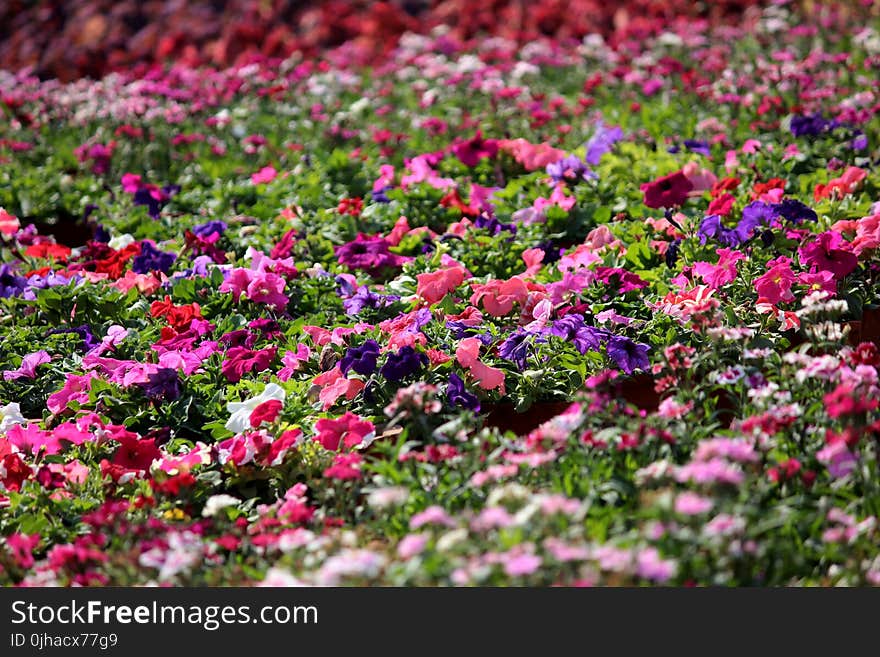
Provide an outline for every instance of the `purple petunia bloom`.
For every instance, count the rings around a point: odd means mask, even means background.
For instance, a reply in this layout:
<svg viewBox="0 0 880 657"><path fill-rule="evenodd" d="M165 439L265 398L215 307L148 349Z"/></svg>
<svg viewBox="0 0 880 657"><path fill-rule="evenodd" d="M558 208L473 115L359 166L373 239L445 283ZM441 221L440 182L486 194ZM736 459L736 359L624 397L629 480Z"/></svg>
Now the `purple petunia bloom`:
<svg viewBox="0 0 880 657"><path fill-rule="evenodd" d="M86 350L90 350L100 345L101 341L95 338L88 325L79 325L81 326L61 329L54 329L49 332L49 334L58 334L73 333L79 336L84 342L84 346Z"/></svg>
<svg viewBox="0 0 880 657"><path fill-rule="evenodd" d="M553 335L572 342L576 348L581 354L585 354L589 351L598 351L608 338L607 332L586 324L582 316L574 314L569 314L553 322L549 332Z"/></svg>
<svg viewBox="0 0 880 657"><path fill-rule="evenodd" d="M141 274L145 274L155 271L160 271L167 274L177 257L173 253L169 253L158 250L152 242L144 240L141 244L141 253L132 260L132 271Z"/></svg>
<svg viewBox="0 0 880 657"><path fill-rule="evenodd" d="M171 368L161 368L156 372L149 375L148 381L139 384L147 397L148 398L155 401L164 400L174 400L180 397L181 392L179 376L176 370Z"/></svg>
<svg viewBox="0 0 880 657"><path fill-rule="evenodd" d="M428 364L428 359L425 354L417 351L412 346L404 346L395 354L390 354L385 363L380 370L380 374L389 381L397 382L417 372L424 366Z"/></svg>
<svg viewBox="0 0 880 657"><path fill-rule="evenodd" d="M400 267L408 258L391 253L389 249L391 245L385 238L374 236L369 236L359 233L356 239L343 245L335 247L335 252L339 263L355 270L363 270L373 276L379 275L383 269Z"/></svg>
<svg viewBox="0 0 880 657"><path fill-rule="evenodd" d="M450 404L454 406L458 406L478 413L480 409L480 403L477 397L472 393L467 390L462 379L454 372L449 375L449 382L447 388L447 398Z"/></svg>
<svg viewBox="0 0 880 657"><path fill-rule="evenodd" d="M222 234L228 227L226 223L220 220L214 220L194 226L192 232L199 237L205 238L215 233Z"/></svg>
<svg viewBox="0 0 880 657"><path fill-rule="evenodd" d="M618 126L606 127L603 122L599 121L597 125L596 130L586 144L586 162L594 166L598 164L604 154L611 151L615 143L623 138L623 130Z"/></svg>
<svg viewBox="0 0 880 657"><path fill-rule="evenodd" d="M797 137L804 136L817 136L822 133L830 131L839 126L838 121L826 119L819 113L815 113L811 115L797 116L793 116L790 123L790 130L793 136Z"/></svg>
<svg viewBox="0 0 880 657"><path fill-rule="evenodd" d="M14 269L9 264L2 264L0 267L0 297L7 298L20 295L25 289L28 283L27 279L14 273Z"/></svg>
<svg viewBox="0 0 880 657"><path fill-rule="evenodd" d="M650 362L647 356L649 349L648 345L641 343L637 343L627 337L621 336L614 336L610 338L607 347L607 353L616 366L627 374L632 374L636 369L647 370L650 368Z"/></svg>
<svg viewBox="0 0 880 657"><path fill-rule="evenodd" d="M683 145L691 151L697 153L707 156L707 157L711 155L710 147L708 142L699 140L684 140Z"/></svg>
<svg viewBox="0 0 880 657"><path fill-rule="evenodd" d="M596 174L591 171L587 166L585 162L575 155L570 155L546 166L546 173L556 182L562 182L566 180L586 180L590 178L595 178Z"/></svg>
<svg viewBox="0 0 880 657"><path fill-rule="evenodd" d="M772 206L773 210L780 216L792 223L799 223L804 220L811 221L816 221L818 218L816 212L802 202L795 199L786 199Z"/></svg>
<svg viewBox="0 0 880 657"><path fill-rule="evenodd" d="M4 371L3 376L4 380L15 380L23 378L33 379L36 378L36 369L39 365L51 362L51 356L44 350L40 350L23 357L21 364L17 370Z"/></svg>
<svg viewBox="0 0 880 657"><path fill-rule="evenodd" d="M369 339L360 346L347 349L340 362L340 369L342 373L346 375L351 369L357 373L365 376L369 376L376 370L377 362L379 355L379 345L375 340Z"/></svg>
<svg viewBox="0 0 880 657"><path fill-rule="evenodd" d="M526 370L530 334L523 331L519 331L511 335L500 344L499 351L500 356L515 363L520 370Z"/></svg>

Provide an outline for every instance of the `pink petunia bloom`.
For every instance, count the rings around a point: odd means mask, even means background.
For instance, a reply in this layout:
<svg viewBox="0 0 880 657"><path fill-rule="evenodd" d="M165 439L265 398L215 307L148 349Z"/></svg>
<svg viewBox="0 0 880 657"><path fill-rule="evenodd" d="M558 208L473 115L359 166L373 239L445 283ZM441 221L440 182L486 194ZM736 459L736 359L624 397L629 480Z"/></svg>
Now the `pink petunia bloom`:
<svg viewBox="0 0 880 657"><path fill-rule="evenodd" d="M797 284L806 286L810 292L823 291L833 296L837 291L837 283L832 271L823 271L813 272L802 272L797 275Z"/></svg>
<svg viewBox="0 0 880 657"><path fill-rule="evenodd" d="M502 140L497 143L501 150L512 155L517 162L521 164L526 171L533 171L545 169L548 164L554 163L566 157L566 152L551 146L547 143L533 144L522 138L511 140Z"/></svg>
<svg viewBox="0 0 880 657"><path fill-rule="evenodd" d="M298 343L296 351L286 351L282 358L283 367L278 371L277 376L279 380L283 382L289 380L295 371L299 370L303 363L309 360L311 355L311 351L308 346L302 343Z"/></svg>
<svg viewBox="0 0 880 657"><path fill-rule="evenodd" d="M505 376L503 371L486 365L479 360L479 350L481 343L478 338L466 338L460 342L456 350L456 358L460 365L466 368L480 387L487 390L498 389L503 395L505 390L504 384Z"/></svg>
<svg viewBox="0 0 880 657"><path fill-rule="evenodd" d="M251 180L254 185L261 184L266 184L271 182L276 178L278 173L274 167L270 166L266 166L251 175Z"/></svg>
<svg viewBox="0 0 880 657"><path fill-rule="evenodd" d="M710 171L704 168L700 168L696 162L690 162L683 167L681 172L691 185L692 188L689 194L699 196L705 191L710 191L717 182L717 177Z"/></svg>
<svg viewBox="0 0 880 657"><path fill-rule="evenodd" d="M867 171L858 167L853 166L849 166L840 177L832 179L826 184L817 184L814 190L814 200L817 201L827 198L841 198L856 191L861 183L867 176Z"/></svg>
<svg viewBox="0 0 880 657"><path fill-rule="evenodd" d="M451 147L452 153L466 166L473 167L477 165L481 159L488 158L494 158L499 149L498 141L493 139L483 139L481 132L477 131L476 135L470 139L456 144Z"/></svg>
<svg viewBox="0 0 880 657"><path fill-rule="evenodd" d="M347 379L341 372L338 366L314 378L313 383L323 387L319 394L319 399L322 403L325 411L330 409L341 396L350 401L366 386L364 382L358 379Z"/></svg>
<svg viewBox="0 0 880 657"><path fill-rule="evenodd" d="M760 298L771 304L776 304L782 301L791 302L794 298L791 288L795 281L795 276L790 266L790 260L785 257L780 257L767 263L769 268L765 274L755 280L755 287Z"/></svg>
<svg viewBox="0 0 880 657"><path fill-rule="evenodd" d="M249 299L257 303L262 303L280 312L286 307L289 299L283 292L286 284L285 280L276 274L272 273L267 273L255 272L247 288L246 294Z"/></svg>
<svg viewBox="0 0 880 657"><path fill-rule="evenodd" d="M482 302L483 308L493 316L501 317L510 313L515 303L523 304L528 297L528 288L526 282L517 275L506 281L494 279L485 284L472 283L471 286L474 291L469 302L475 306Z"/></svg>
<svg viewBox="0 0 880 657"><path fill-rule="evenodd" d="M798 253L799 260L803 266L832 272L835 278L840 280L855 269L858 265L858 257L849 250L850 246L839 233L832 231L827 231L818 235L815 240L799 248Z"/></svg>
<svg viewBox="0 0 880 657"><path fill-rule="evenodd" d="M77 375L69 374L65 383L62 389L50 395L47 400L47 408L53 413L59 413L66 409L67 405L71 402L82 404L88 403L89 397L89 391L91 388L91 381L97 376L93 371L83 375Z"/></svg>
<svg viewBox="0 0 880 657"><path fill-rule="evenodd" d="M4 208L0 207L0 234L11 235L15 234L20 228L20 223L17 217L7 212Z"/></svg>
<svg viewBox="0 0 880 657"><path fill-rule="evenodd" d="M32 379L36 377L36 367L42 364L51 362L51 357L45 350L41 350L27 355L22 359L22 362L18 369L3 372L3 378L8 381L24 378Z"/></svg>
<svg viewBox="0 0 880 657"><path fill-rule="evenodd" d="M746 256L741 252L725 248L720 248L716 252L719 256L718 262L714 265L710 263L701 261L694 263L694 273L702 279L706 284L714 289L717 289L735 280L737 273L737 262L746 259Z"/></svg>
<svg viewBox="0 0 880 657"><path fill-rule="evenodd" d="M341 446L350 449L360 444L368 437L375 432L375 426L370 422L351 412L347 411L343 416L334 419L328 418L323 418L317 421L315 427L317 433L314 440L330 451L337 451Z"/></svg>
<svg viewBox="0 0 880 657"><path fill-rule="evenodd" d="M248 372L259 372L267 369L276 356L277 348L273 346L260 350L251 350L244 347L233 347L226 352L226 358L221 367L221 371L228 381L236 383Z"/></svg>
<svg viewBox="0 0 880 657"><path fill-rule="evenodd" d="M417 275L417 295L430 305L437 303L463 283L465 276L465 270L461 267L451 267Z"/></svg>
<svg viewBox="0 0 880 657"><path fill-rule="evenodd" d="M677 171L644 184L639 187L644 194L644 204L651 208L671 208L681 205L686 201L689 194L694 188L693 184L686 176L683 171Z"/></svg>

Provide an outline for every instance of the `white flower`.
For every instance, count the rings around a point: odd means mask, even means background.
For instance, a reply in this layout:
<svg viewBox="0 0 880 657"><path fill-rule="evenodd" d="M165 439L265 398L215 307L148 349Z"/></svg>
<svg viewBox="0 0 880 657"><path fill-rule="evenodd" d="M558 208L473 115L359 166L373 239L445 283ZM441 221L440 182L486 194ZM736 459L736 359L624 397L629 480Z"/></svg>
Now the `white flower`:
<svg viewBox="0 0 880 657"><path fill-rule="evenodd" d="M26 420L21 413L19 403L13 402L0 408L0 432L5 432L13 426L18 424L22 424L26 423Z"/></svg>
<svg viewBox="0 0 880 657"><path fill-rule="evenodd" d="M110 239L108 245L115 250L120 250L135 242L135 238L131 235L126 233L121 235L116 236Z"/></svg>
<svg viewBox="0 0 880 657"><path fill-rule="evenodd" d="M262 393L254 397L243 402L231 402L227 404L227 410L232 414L224 427L236 434L241 433L250 427L250 417L255 408L264 402L272 400L284 401L286 394L284 390L278 385L273 382L267 385Z"/></svg>
<svg viewBox="0 0 880 657"><path fill-rule="evenodd" d="M218 494L208 498L202 512L202 517L210 517L216 515L217 512L224 508L237 505L240 501L238 498L225 494Z"/></svg>

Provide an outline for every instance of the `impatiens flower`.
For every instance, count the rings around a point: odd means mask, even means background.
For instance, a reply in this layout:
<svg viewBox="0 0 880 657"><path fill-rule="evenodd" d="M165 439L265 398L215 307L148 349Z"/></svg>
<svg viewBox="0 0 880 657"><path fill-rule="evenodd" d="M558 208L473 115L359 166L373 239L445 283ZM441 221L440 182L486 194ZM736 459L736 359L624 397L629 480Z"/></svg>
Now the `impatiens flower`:
<svg viewBox="0 0 880 657"><path fill-rule="evenodd" d="M677 171L640 186L641 190L644 194L644 204L651 208L671 208L679 206L687 200L689 192L693 190L693 185L682 171Z"/></svg>
<svg viewBox="0 0 880 657"><path fill-rule="evenodd" d="M255 410L265 403L271 401L284 402L286 394L284 389L274 383L268 383L261 394L242 402L231 402L227 404L227 411L231 414L224 427L233 433L238 434L252 427L251 419Z"/></svg>
<svg viewBox="0 0 880 657"><path fill-rule="evenodd" d="M343 416L334 419L326 418L318 420L315 426L317 433L314 440L330 451L337 451L342 447L350 449L362 443L374 434L375 428L371 422L362 418L355 414L347 411Z"/></svg>
<svg viewBox="0 0 880 657"><path fill-rule="evenodd" d="M619 368L627 374L632 374L636 369L646 370L650 369L650 362L647 355L650 348L647 344L637 343L625 336L612 336L609 340L607 346L607 354L615 364Z"/></svg>
<svg viewBox="0 0 880 657"><path fill-rule="evenodd" d="M41 350L27 355L22 359L22 362L18 369L3 372L3 378L8 381L24 378L32 379L36 377L36 369L39 365L51 362L51 357L45 350Z"/></svg>

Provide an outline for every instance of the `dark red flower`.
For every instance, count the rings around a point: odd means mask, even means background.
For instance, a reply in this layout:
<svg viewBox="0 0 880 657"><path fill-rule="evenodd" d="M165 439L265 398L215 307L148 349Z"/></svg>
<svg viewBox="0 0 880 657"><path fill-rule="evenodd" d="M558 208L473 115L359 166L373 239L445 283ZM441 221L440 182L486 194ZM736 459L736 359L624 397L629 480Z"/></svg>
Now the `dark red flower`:
<svg viewBox="0 0 880 657"><path fill-rule="evenodd" d="M687 178L682 171L678 171L650 182L642 184L640 188L644 193L644 203L650 208L671 208L683 204L694 185Z"/></svg>

